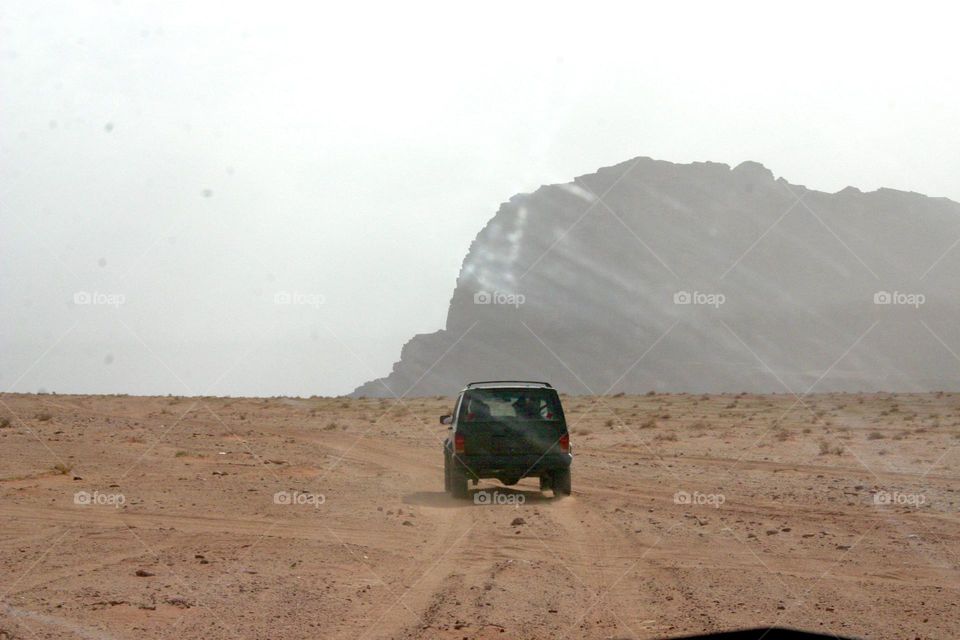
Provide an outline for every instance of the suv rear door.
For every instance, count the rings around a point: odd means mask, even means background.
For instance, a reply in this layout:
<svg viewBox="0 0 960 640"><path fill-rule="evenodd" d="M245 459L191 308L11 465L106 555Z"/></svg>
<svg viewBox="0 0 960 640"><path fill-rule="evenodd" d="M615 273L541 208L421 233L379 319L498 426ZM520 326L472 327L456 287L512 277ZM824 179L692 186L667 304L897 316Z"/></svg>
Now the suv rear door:
<svg viewBox="0 0 960 640"><path fill-rule="evenodd" d="M457 418L457 432L464 435L465 455L490 455L501 456L524 455L543 455L553 448L555 453L560 453L558 441L567 430L558 395L555 390L547 388L480 388L467 390L462 397Z"/></svg>

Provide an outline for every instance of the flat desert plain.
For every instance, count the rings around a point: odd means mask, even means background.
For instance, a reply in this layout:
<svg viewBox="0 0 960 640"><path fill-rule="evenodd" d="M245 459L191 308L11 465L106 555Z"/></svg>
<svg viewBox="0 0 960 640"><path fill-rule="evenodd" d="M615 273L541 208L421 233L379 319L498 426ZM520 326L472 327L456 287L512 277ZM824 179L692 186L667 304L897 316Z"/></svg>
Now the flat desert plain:
<svg viewBox="0 0 960 640"><path fill-rule="evenodd" d="M443 493L440 414L449 411L453 399L209 398L2 394L0 405L0 638L189 638L222 639L381 638L656 638L749 626L778 625L874 639L960 638L960 394L668 396L564 397L574 454L573 497L555 498L528 479L511 488L484 481L463 501Z"/></svg>

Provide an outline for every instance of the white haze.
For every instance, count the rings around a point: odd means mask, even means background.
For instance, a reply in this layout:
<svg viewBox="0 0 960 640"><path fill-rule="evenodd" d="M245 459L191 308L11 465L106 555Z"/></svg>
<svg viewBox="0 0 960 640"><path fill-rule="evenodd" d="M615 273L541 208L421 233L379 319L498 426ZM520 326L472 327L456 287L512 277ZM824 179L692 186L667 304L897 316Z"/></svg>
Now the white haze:
<svg viewBox="0 0 960 640"><path fill-rule="evenodd" d="M0 390L96 393L264 395L340 394L387 372L410 335L441 329L460 264L475 235L507 197L641 155L678 162L756 160L792 182L831 192L852 184L866 191L885 186L960 200L960 84L955 67L956 13L935 5L864 3L793 3L787 11L772 4L414 3L30 2L4 1L0 19ZM121 306L73 304L76 292L123 295ZM274 295L282 291L317 296L318 305L275 305Z"/></svg>

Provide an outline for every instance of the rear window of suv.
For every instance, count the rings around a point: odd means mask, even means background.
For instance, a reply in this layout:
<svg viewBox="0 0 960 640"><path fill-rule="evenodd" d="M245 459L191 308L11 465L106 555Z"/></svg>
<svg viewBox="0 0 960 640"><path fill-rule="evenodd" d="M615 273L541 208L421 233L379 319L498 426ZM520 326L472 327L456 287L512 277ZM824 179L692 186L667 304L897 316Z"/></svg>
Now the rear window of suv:
<svg viewBox="0 0 960 640"><path fill-rule="evenodd" d="M534 388L532 389L477 389L466 392L463 399L459 419L466 422L511 421L558 421L564 419L556 391L550 389Z"/></svg>

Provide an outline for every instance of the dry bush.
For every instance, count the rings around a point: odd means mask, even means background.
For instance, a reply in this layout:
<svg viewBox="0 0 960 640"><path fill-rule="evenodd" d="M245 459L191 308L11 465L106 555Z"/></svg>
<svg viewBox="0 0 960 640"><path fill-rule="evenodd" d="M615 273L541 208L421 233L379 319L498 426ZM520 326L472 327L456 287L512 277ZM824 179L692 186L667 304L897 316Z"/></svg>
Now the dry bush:
<svg viewBox="0 0 960 640"><path fill-rule="evenodd" d="M45 422L50 420L54 417L52 414L46 411L41 411L34 416L38 421Z"/></svg>
<svg viewBox="0 0 960 640"><path fill-rule="evenodd" d="M819 444L819 455L826 455L830 454L835 455L842 455L843 451L843 447L838 445L832 447L826 440L821 440Z"/></svg>
<svg viewBox="0 0 960 640"><path fill-rule="evenodd" d="M885 439L885 435L877 431L873 431L868 434L867 439L870 440L878 440Z"/></svg>
<svg viewBox="0 0 960 640"><path fill-rule="evenodd" d="M655 440L661 441L676 442L678 439L675 433L671 432L659 434L655 436Z"/></svg>

